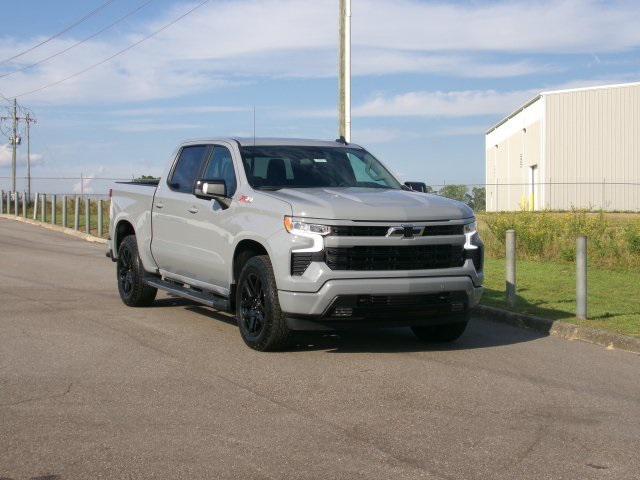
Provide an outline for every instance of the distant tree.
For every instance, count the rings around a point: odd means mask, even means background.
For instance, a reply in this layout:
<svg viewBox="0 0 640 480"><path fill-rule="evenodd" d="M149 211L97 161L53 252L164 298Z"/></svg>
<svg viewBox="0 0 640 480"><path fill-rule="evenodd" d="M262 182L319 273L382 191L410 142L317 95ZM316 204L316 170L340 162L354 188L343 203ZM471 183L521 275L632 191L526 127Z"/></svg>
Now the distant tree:
<svg viewBox="0 0 640 480"><path fill-rule="evenodd" d="M470 193L466 185L460 185L452 184L443 186L438 192L439 195L456 200L460 201L466 204L475 211L484 211L486 208L486 189L483 187L473 187Z"/></svg>
<svg viewBox="0 0 640 480"><path fill-rule="evenodd" d="M149 175L142 175L134 179L134 181L147 181L151 180L151 181L160 179L158 178L160 177L156 177Z"/></svg>
<svg viewBox="0 0 640 480"><path fill-rule="evenodd" d="M468 204L471 199L466 185L458 185L452 184L443 186L438 192L438 194L445 197L463 202Z"/></svg>
<svg viewBox="0 0 640 480"><path fill-rule="evenodd" d="M486 191L485 187L472 187L471 198L472 196L471 203L468 204L474 211L479 212L486 210Z"/></svg>

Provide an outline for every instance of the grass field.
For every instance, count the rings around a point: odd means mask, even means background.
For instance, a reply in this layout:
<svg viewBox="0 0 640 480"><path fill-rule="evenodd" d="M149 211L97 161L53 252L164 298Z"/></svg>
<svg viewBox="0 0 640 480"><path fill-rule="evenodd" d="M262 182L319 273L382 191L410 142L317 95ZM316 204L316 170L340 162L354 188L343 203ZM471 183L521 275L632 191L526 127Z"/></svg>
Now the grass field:
<svg viewBox="0 0 640 480"><path fill-rule="evenodd" d="M580 235L587 235L590 265L610 269L640 270L640 215L632 213L614 213L575 211L571 212L543 212L521 212L479 213L478 217L480 233L485 242L487 256L491 258L503 258L505 249L505 233L509 228L516 231L518 257L522 259L569 263L575 260L576 238Z"/></svg>
<svg viewBox="0 0 640 480"><path fill-rule="evenodd" d="M558 319L577 324L590 326L640 338L640 274L639 270L617 271L591 267L588 272L589 310L589 319L581 322L575 318L575 265L568 263L560 263L520 260L517 265L517 284L518 304L513 308L509 308L505 301L505 274L503 259L487 259L485 270L485 293L482 304L534 315L554 320Z"/></svg>

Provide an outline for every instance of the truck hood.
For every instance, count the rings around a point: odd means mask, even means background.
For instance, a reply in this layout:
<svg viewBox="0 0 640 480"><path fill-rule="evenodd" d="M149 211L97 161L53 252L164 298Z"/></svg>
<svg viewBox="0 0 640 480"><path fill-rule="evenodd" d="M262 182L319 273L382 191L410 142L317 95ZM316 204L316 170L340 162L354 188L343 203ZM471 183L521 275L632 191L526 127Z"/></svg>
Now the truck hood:
<svg viewBox="0 0 640 480"><path fill-rule="evenodd" d="M289 203L292 207L293 216L323 219L402 222L411 221L455 220L473 217L473 211L463 203L435 195L402 190L349 187L347 188L313 188L285 189L269 192L273 196Z"/></svg>

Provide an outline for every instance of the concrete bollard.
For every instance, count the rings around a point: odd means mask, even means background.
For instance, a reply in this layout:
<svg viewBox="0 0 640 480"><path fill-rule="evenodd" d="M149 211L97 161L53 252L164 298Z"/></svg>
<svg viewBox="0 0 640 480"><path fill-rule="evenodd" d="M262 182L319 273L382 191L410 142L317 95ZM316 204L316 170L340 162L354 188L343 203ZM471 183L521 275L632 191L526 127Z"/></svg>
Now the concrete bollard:
<svg viewBox="0 0 640 480"><path fill-rule="evenodd" d="M103 233L103 202L102 200L98 200L97 207L97 235L98 237L102 237Z"/></svg>
<svg viewBox="0 0 640 480"><path fill-rule="evenodd" d="M23 218L26 218L27 216L27 207L29 199L27 197L27 192L23 192L22 201L22 214Z"/></svg>
<svg viewBox="0 0 640 480"><path fill-rule="evenodd" d="M4 212L4 191L2 190L0 190L0 214L3 214Z"/></svg>
<svg viewBox="0 0 640 480"><path fill-rule="evenodd" d="M42 193L44 194L41 194L41 203L40 208L41 218L41 222L46 222L46 194Z"/></svg>
<svg viewBox="0 0 640 480"><path fill-rule="evenodd" d="M90 235L90 201L89 197L85 197L85 232Z"/></svg>
<svg viewBox="0 0 640 480"><path fill-rule="evenodd" d="M587 273L587 236L581 236L577 238L576 251L576 316L578 319L585 320L588 318L588 296Z"/></svg>
<svg viewBox="0 0 640 480"><path fill-rule="evenodd" d="M39 193L36 193L34 199L33 217L33 221L37 219L37 214L39 202Z"/></svg>
<svg viewBox="0 0 640 480"><path fill-rule="evenodd" d="M7 205L6 211L7 209L6 213L8 216L11 212L11 201L12 203L11 191L9 191L7 192L6 203L6 207Z"/></svg>
<svg viewBox="0 0 640 480"><path fill-rule="evenodd" d="M74 221L74 230L79 230L79 226L80 208L80 200L78 196L76 196L75 199Z"/></svg>
<svg viewBox="0 0 640 480"><path fill-rule="evenodd" d="M62 208L61 212L62 218L62 227L65 228L67 227L67 196L63 194L62 199Z"/></svg>
<svg viewBox="0 0 640 480"><path fill-rule="evenodd" d="M56 200L56 196L54 193L51 197L51 224L54 225L56 224Z"/></svg>
<svg viewBox="0 0 640 480"><path fill-rule="evenodd" d="M19 195L17 191L15 192L14 193L14 214L17 218L19 215Z"/></svg>
<svg viewBox="0 0 640 480"><path fill-rule="evenodd" d="M514 306L516 302L516 232L513 230L507 230L506 235L506 301L509 306Z"/></svg>

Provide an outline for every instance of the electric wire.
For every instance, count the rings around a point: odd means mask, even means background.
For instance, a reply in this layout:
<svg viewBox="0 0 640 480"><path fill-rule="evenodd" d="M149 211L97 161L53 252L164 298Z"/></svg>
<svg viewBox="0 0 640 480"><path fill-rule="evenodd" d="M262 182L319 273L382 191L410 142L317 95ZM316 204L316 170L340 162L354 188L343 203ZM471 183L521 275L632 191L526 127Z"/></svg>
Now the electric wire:
<svg viewBox="0 0 640 480"><path fill-rule="evenodd" d="M134 9L105 27L64 49L52 54L33 63L3 74L0 74L0 78L5 78L17 73L30 69L69 51L78 46L94 38L135 14L154 0L147 0Z"/></svg>
<svg viewBox="0 0 640 480"><path fill-rule="evenodd" d="M88 19L103 9L107 6L116 0L108 0L99 6L82 17L60 31L51 36L35 45L24 50L20 52L9 58L0 61L0 65L7 63L26 54L62 35Z"/></svg>
<svg viewBox="0 0 640 480"><path fill-rule="evenodd" d="M17 98L39 92L51 87L56 86L64 82L79 76L91 70L108 62L114 58L132 49L138 45L160 33L170 27L190 14L210 1L211 0L204 0L183 14L137 41L120 50L103 60L61 79L32 90L23 92L13 97Z"/></svg>

